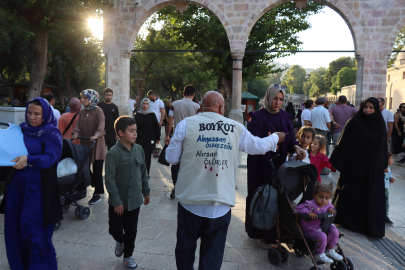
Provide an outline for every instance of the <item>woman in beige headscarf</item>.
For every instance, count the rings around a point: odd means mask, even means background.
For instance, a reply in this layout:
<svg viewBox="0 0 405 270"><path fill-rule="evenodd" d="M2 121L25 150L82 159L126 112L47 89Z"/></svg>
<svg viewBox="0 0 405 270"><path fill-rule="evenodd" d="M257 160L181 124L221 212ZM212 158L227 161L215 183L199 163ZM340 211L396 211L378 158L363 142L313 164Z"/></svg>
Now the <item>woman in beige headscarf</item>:
<svg viewBox="0 0 405 270"><path fill-rule="evenodd" d="M285 92L284 87L277 84L271 84L267 90L264 100L264 109L259 110L251 114L252 118L247 128L253 135L262 138L268 136L269 133L280 132L286 133L285 139L278 147L277 152L268 152L264 155L248 155L247 165L248 171L248 195L246 201L246 218L245 227L249 237L253 239L257 239L258 243L262 248L269 249L271 245L276 243L276 232L275 227L269 231L265 231L252 227L249 216L250 204L255 190L262 185L263 181L272 174L272 169L268 162L279 153L280 157L273 162L277 170L286 159L288 153L297 153L302 159L306 156L305 151L299 147L295 136L294 129L290 120L291 116L290 114L281 109L284 101Z"/></svg>

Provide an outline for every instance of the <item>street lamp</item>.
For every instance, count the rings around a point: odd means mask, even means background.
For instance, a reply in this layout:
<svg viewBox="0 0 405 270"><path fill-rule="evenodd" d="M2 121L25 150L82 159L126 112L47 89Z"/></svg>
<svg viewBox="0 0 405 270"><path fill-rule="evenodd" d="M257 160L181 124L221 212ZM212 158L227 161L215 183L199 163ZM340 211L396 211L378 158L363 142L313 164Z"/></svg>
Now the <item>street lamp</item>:
<svg viewBox="0 0 405 270"><path fill-rule="evenodd" d="M199 86L200 86L200 101L202 101L202 95L201 86L205 84L200 83L198 84L196 85Z"/></svg>

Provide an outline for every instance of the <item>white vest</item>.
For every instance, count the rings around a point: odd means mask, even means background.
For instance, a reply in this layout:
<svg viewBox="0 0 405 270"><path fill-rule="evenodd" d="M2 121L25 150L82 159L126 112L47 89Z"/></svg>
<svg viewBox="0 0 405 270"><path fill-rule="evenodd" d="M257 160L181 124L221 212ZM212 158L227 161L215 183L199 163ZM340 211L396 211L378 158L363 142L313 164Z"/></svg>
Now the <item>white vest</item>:
<svg viewBox="0 0 405 270"><path fill-rule="evenodd" d="M176 197L182 204L196 204L217 205L221 204L235 206L235 186L237 175L238 165L239 139L243 126L239 123L212 112L204 112L204 113L187 118L186 123L186 135L183 143L183 147L178 178L176 185Z"/></svg>

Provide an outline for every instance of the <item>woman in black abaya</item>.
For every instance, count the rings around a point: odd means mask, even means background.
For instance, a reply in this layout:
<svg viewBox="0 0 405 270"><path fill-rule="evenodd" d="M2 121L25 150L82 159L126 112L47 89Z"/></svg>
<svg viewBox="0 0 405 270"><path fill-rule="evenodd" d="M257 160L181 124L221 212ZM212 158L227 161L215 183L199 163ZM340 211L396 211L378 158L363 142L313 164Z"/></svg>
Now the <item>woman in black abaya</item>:
<svg viewBox="0 0 405 270"><path fill-rule="evenodd" d="M330 159L333 167L340 171L340 176L333 199L334 206L337 210L337 215L334 222L343 226L353 231L376 237L384 237L385 233L385 199L384 172L388 165L387 133L386 132L385 123L379 108L379 101L375 98L371 97L363 101L359 111L347 123L342 133L339 141Z"/></svg>

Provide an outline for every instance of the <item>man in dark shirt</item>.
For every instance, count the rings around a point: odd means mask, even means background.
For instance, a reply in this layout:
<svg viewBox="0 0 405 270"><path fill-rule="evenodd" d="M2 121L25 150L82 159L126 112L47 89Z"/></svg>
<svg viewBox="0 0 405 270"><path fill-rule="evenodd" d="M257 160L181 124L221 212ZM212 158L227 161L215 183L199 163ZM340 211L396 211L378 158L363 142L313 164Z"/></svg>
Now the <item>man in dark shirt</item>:
<svg viewBox="0 0 405 270"><path fill-rule="evenodd" d="M105 132L106 130L105 140L108 150L109 150L115 145L118 138L115 132L114 127L115 120L119 117L119 111L117 106L113 103L112 102L113 94L113 90L110 88L106 88L104 91L104 98L105 98L104 102L100 102L96 105L98 106L103 110L105 117Z"/></svg>

